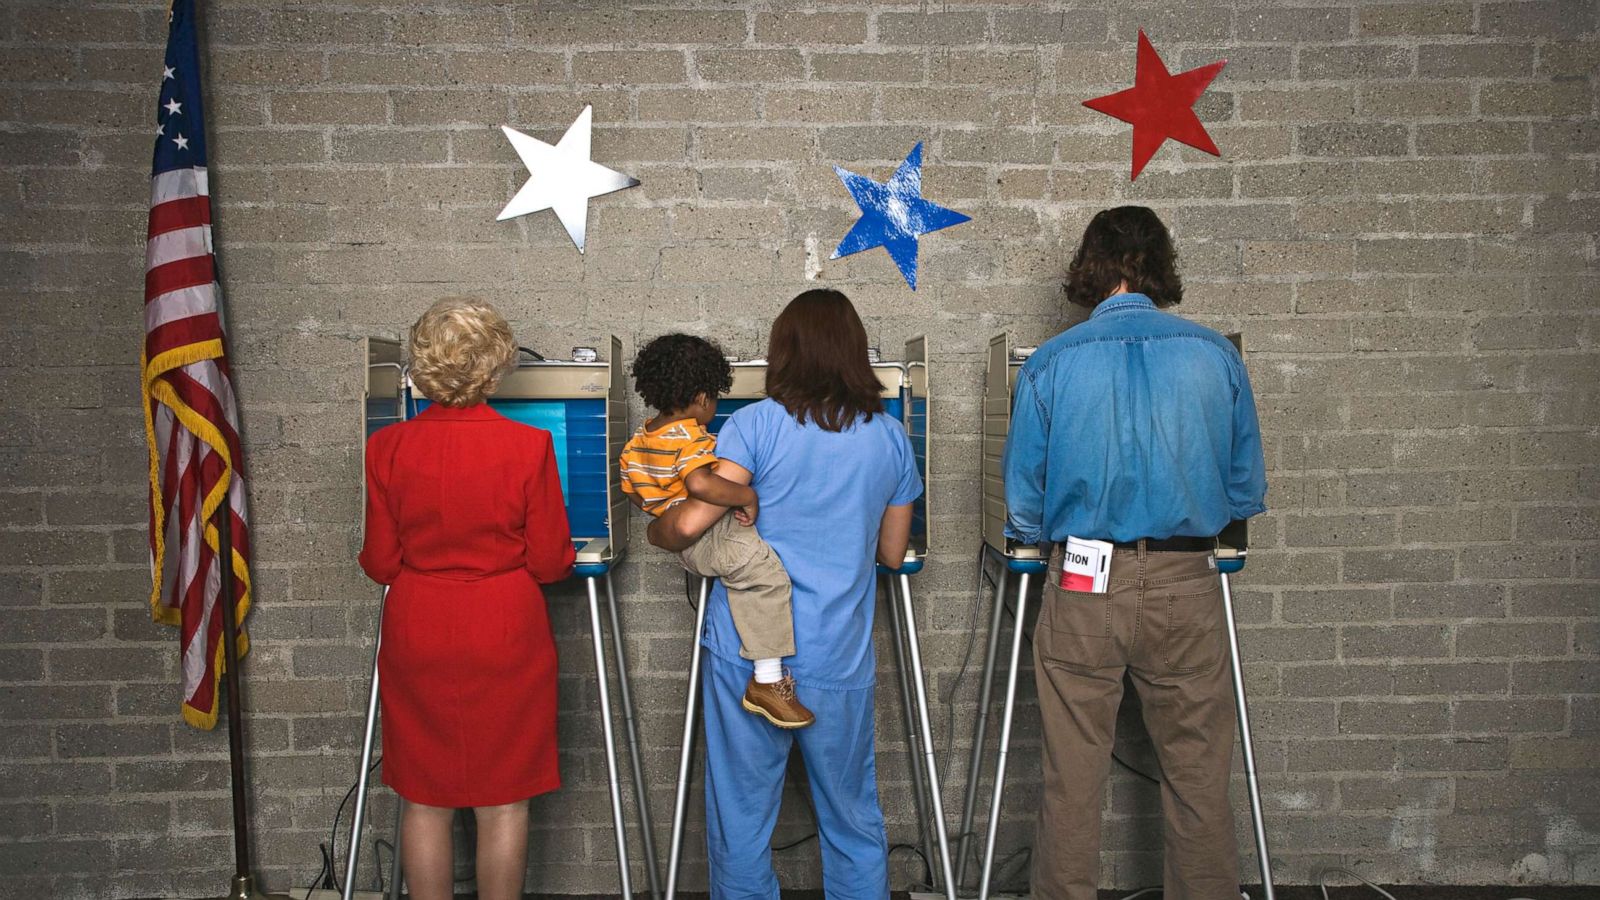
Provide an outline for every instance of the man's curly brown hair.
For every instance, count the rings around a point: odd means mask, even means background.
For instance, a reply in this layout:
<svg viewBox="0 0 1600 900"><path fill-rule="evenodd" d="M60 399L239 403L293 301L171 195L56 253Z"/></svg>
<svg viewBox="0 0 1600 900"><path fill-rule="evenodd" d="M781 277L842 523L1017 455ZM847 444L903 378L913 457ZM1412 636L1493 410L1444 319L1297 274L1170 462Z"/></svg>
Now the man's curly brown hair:
<svg viewBox="0 0 1600 900"><path fill-rule="evenodd" d="M1177 271L1177 254L1167 228L1150 208L1139 206L1123 206L1100 211L1089 223L1069 268L1065 289L1068 301L1091 309L1113 294L1121 282L1126 281L1128 291L1145 294L1161 307L1180 303L1183 293L1182 281Z"/></svg>
<svg viewBox="0 0 1600 900"><path fill-rule="evenodd" d="M717 344L700 337L679 333L670 333L651 340L638 353L631 368L637 390L647 404L662 414L677 412L689 406L702 393L714 400L732 387L732 371L723 351Z"/></svg>

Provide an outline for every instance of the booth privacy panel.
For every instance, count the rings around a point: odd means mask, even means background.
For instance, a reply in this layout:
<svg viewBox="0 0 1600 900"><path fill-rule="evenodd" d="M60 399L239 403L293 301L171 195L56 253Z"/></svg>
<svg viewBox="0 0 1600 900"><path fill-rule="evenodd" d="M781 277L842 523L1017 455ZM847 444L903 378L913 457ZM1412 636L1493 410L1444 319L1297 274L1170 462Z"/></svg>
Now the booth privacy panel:
<svg viewBox="0 0 1600 900"><path fill-rule="evenodd" d="M930 427L929 404L930 366L926 336L918 336L906 341L904 363L906 408L904 414L908 435L923 483L923 492L913 504L912 550L919 557L927 555L931 544L929 506L932 487L930 459Z"/></svg>
<svg viewBox="0 0 1600 900"><path fill-rule="evenodd" d="M366 384L362 414L362 434L364 440L381 427L404 419L403 368L403 355L399 341L382 338L365 338L362 342L362 352L366 362Z"/></svg>
<svg viewBox="0 0 1600 900"><path fill-rule="evenodd" d="M1011 417L1011 403L1014 375L1007 332L991 337L988 353L982 409L983 423L982 446L982 533L984 542L1000 553L1006 553L1007 543L1004 533L1006 518L1005 492L1002 460Z"/></svg>
<svg viewBox="0 0 1600 900"><path fill-rule="evenodd" d="M616 335L609 337L609 376L607 415L607 458L609 462L607 481L608 534L614 556L620 557L626 548L629 540L628 522L630 502L621 490L620 457L624 446L631 435L628 419L628 388L626 370L622 363L623 356L622 343Z"/></svg>
<svg viewBox="0 0 1600 900"><path fill-rule="evenodd" d="M507 418L547 430L551 435L573 541L601 555L595 562L615 560L627 546L627 501L621 491L618 459L628 435L625 379L620 369L621 341L614 336L610 337L610 358L587 362L549 360L523 364L506 375L488 403ZM427 407L429 401L411 394L406 404L413 413Z"/></svg>
<svg viewBox="0 0 1600 900"><path fill-rule="evenodd" d="M361 343L362 353L366 366L365 390L360 413L360 430L364 460L366 441L380 428L404 420L406 412L403 369L403 354L399 341L382 338L364 338ZM362 531L365 531L366 492L365 465L361 467L359 505Z"/></svg>

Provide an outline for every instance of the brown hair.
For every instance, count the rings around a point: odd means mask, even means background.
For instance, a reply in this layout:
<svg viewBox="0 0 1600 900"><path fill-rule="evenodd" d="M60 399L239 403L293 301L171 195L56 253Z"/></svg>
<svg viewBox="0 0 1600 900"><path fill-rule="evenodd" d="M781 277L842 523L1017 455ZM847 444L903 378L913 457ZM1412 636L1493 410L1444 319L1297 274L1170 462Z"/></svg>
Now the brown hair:
<svg viewBox="0 0 1600 900"><path fill-rule="evenodd" d="M800 424L813 420L824 430L838 432L852 424L858 416L882 413L881 385L869 362L866 332L856 311L846 296L837 290L819 289L802 292L787 305L773 323L769 340L766 393L780 403Z"/></svg>
<svg viewBox="0 0 1600 900"><path fill-rule="evenodd" d="M410 331L408 350L409 361L408 372L413 383L428 399L448 407L465 407L481 402L494 392L504 374L516 365L516 345L511 329L502 315L489 303L473 298L454 297L438 300L419 318Z"/></svg>
<svg viewBox="0 0 1600 900"><path fill-rule="evenodd" d="M1128 291L1146 294L1159 306L1168 306L1180 303L1183 293L1182 281L1176 270L1177 255L1168 230L1152 210L1141 206L1124 206L1100 211L1089 223L1069 268L1065 289L1068 300L1081 306L1092 308L1114 293L1121 282L1126 281Z"/></svg>

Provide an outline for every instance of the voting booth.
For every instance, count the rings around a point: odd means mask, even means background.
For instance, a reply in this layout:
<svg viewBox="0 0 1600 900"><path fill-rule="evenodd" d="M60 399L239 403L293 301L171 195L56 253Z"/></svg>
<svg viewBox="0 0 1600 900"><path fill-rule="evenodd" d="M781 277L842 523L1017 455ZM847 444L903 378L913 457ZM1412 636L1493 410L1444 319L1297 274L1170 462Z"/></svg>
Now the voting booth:
<svg viewBox="0 0 1600 900"><path fill-rule="evenodd" d="M909 577L922 569L930 546L928 506L929 467L929 366L926 339L919 336L907 342L903 362L882 361L873 350L871 363L881 385L885 413L904 424L921 472L925 492L914 503L912 533L905 559L897 569L878 565L879 576L886 579L893 650L900 684L923 854L931 867L938 858L938 876L949 900L957 897L933 742L924 670ZM710 589L710 579L702 579L698 596L674 810L666 893L668 900L676 898L683 843L703 650L701 644ZM766 360L733 361L733 385L720 400L710 430L716 433L736 410L765 398Z"/></svg>
<svg viewBox="0 0 1600 900"><path fill-rule="evenodd" d="M995 845L1002 806L1030 582L1047 571L1048 561L1037 546L1019 544L1004 535L1007 516L1003 456L1011 420L1015 384L1019 371L1036 348L1014 346L1007 332L992 337L988 351L982 412L982 566L998 563L994 606L990 623L959 831L956 871L957 884L965 882L978 789L984 763L984 749L1003 626L1009 608L1012 625L993 786L982 848L978 898L988 900L995 859ZM1217 560L1227 623L1230 662L1256 846L1266 900L1275 900L1233 610L1230 576L1243 568L1247 552L1248 522L1234 521L1218 536ZM1241 335L1233 334L1227 337L1242 351ZM1007 590L1014 582L1015 588L1008 607Z"/></svg>
<svg viewBox="0 0 1600 900"><path fill-rule="evenodd" d="M621 893L633 895L628 832L625 824L600 599L602 587L608 615L618 691L629 754L647 876L652 897L660 897L655 849L634 709L612 575L627 547L627 501L620 489L619 455L628 436L626 378L621 364L621 340L612 336L605 359L593 349L577 348L571 360L527 360L506 375L488 403L507 418L547 430L551 434L567 516L576 553L574 574L586 582ZM384 425L409 418L427 406L429 401L410 390L403 372L400 345L393 340L367 340L367 389L363 409L363 434L368 436ZM378 707L378 677L375 652L344 897L350 899L357 861Z"/></svg>

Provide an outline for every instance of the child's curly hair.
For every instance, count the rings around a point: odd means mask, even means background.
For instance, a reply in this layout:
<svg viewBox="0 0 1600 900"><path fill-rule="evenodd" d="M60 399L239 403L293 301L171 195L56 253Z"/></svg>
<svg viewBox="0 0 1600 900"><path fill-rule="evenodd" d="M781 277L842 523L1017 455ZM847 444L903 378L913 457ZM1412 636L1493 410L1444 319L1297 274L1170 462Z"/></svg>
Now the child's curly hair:
<svg viewBox="0 0 1600 900"><path fill-rule="evenodd" d="M647 404L659 412L676 412L689 406L698 394L705 394L714 400L732 387L732 371L723 351L716 343L700 337L679 333L671 333L654 338L639 351L631 367L637 390Z"/></svg>

